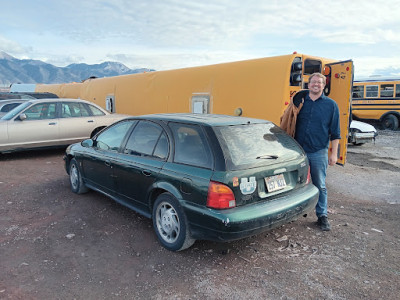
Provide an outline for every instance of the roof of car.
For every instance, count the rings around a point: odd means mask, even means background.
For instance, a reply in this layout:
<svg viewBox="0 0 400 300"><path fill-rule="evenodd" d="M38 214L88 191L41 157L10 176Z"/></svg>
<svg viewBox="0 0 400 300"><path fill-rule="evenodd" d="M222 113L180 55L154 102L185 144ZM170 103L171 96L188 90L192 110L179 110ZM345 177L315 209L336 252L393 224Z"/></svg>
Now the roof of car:
<svg viewBox="0 0 400 300"><path fill-rule="evenodd" d="M8 99L6 100L0 100L0 105L12 103L21 103L31 100L29 99Z"/></svg>
<svg viewBox="0 0 400 300"><path fill-rule="evenodd" d="M33 103L48 102L48 101L55 102L66 102L64 101L73 102L82 102L89 103L91 102L81 99L63 98L42 98L40 99L29 99L29 101ZM92 102L91 104L93 104Z"/></svg>
<svg viewBox="0 0 400 300"><path fill-rule="evenodd" d="M183 113L170 113L168 114L155 114L139 116L139 118L157 120L181 122L193 123L214 126L231 125L250 124L266 123L270 121L265 120L243 117L232 116L228 115L212 114L205 114Z"/></svg>
<svg viewBox="0 0 400 300"><path fill-rule="evenodd" d="M0 94L0 98L3 99L33 99L52 98L58 98L58 96L57 95L53 93L43 92L44 93L38 92L3 92L1 93Z"/></svg>

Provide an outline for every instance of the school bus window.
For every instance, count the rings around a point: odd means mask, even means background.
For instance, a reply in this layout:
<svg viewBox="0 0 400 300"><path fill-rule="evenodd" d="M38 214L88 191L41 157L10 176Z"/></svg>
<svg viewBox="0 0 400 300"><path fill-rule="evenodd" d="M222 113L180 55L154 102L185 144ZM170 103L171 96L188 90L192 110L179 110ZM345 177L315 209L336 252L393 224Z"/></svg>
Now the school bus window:
<svg viewBox="0 0 400 300"><path fill-rule="evenodd" d="M304 65L304 74L312 74L316 72L321 72L321 69L322 65L321 61L317 60L310 59L306 59Z"/></svg>
<svg viewBox="0 0 400 300"><path fill-rule="evenodd" d="M356 98L363 98L364 94L364 86L353 86L353 96L351 97Z"/></svg>
<svg viewBox="0 0 400 300"><path fill-rule="evenodd" d="M366 86L366 96L367 98L378 97L378 85L368 85L370 86Z"/></svg>
<svg viewBox="0 0 400 300"><path fill-rule="evenodd" d="M394 93L394 85L392 84L382 84L381 86L380 97L388 97L392 98Z"/></svg>
<svg viewBox="0 0 400 300"><path fill-rule="evenodd" d="M400 84L396 84L396 92L395 97L400 97Z"/></svg>

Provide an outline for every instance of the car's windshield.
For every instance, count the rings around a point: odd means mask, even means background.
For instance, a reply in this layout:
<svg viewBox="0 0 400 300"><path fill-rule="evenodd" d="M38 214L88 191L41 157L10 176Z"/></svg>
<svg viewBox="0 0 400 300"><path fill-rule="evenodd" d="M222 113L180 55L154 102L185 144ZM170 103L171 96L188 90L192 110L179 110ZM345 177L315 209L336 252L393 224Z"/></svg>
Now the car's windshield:
<svg viewBox="0 0 400 300"><path fill-rule="evenodd" d="M294 140L278 127L272 123L265 123L261 124L252 124L229 126L213 127L221 143L226 160L228 169L240 169L286 161L296 158L303 154L302 150Z"/></svg>
<svg viewBox="0 0 400 300"><path fill-rule="evenodd" d="M17 115L32 103L30 101L26 101L28 102L23 103L20 105L16 107L10 111L1 118L3 120L9 120L11 119Z"/></svg>

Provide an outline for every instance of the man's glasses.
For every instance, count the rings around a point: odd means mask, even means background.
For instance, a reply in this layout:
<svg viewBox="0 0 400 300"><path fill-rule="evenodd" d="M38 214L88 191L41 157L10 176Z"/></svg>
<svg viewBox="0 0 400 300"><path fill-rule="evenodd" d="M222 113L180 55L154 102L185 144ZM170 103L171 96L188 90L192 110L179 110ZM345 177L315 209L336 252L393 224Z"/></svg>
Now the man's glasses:
<svg viewBox="0 0 400 300"><path fill-rule="evenodd" d="M310 81L310 84L316 84L321 85L324 83L320 81Z"/></svg>

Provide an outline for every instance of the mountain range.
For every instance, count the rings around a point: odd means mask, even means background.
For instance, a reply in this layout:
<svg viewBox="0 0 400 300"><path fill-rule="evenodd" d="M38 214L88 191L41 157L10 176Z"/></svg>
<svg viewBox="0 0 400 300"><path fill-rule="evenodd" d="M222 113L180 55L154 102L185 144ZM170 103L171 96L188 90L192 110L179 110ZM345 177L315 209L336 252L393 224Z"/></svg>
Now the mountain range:
<svg viewBox="0 0 400 300"><path fill-rule="evenodd" d="M79 82L90 77L106 77L154 71L154 70L145 68L137 69L131 69L120 63L116 62L106 62L99 64L89 65L84 63L76 64L71 64L65 67L58 67L38 60L26 59L18 59L4 52L0 51L0 86L8 86L14 83L43 83L47 84L56 83Z"/></svg>

